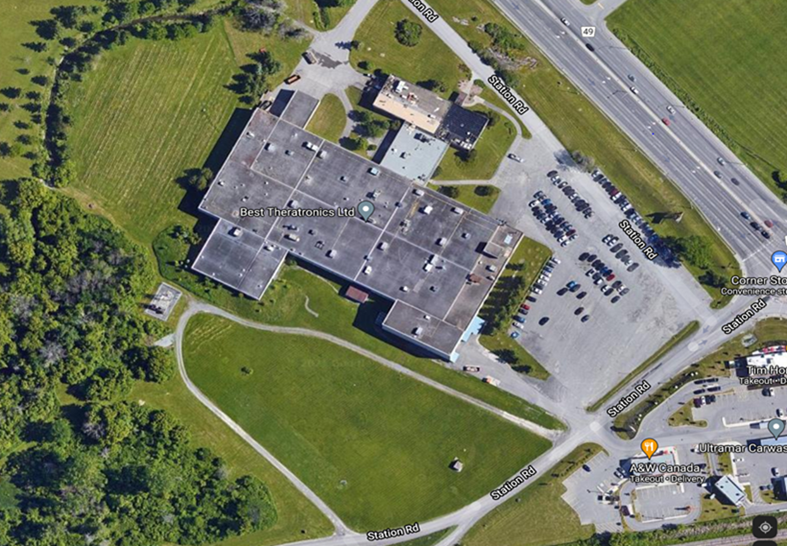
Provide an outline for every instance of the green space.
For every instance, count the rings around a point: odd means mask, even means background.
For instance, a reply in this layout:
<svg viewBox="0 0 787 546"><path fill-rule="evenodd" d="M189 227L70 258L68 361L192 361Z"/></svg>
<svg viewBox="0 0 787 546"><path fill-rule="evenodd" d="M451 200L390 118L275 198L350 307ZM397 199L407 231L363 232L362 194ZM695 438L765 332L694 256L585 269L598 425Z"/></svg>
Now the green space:
<svg viewBox="0 0 787 546"><path fill-rule="evenodd" d="M787 11L780 0L696 0L689 11L681 0L630 0L606 19L611 29L678 97L697 116L780 197L784 198L787 188L787 149L783 139L773 137L782 133L787 119L787 61L784 56L781 32L787 24Z"/></svg>
<svg viewBox="0 0 787 546"><path fill-rule="evenodd" d="M487 180L493 177L498 167L508 152L517 134L516 127L509 119L490 109L479 106L472 106L470 110L481 112L491 119L472 151L468 151L449 148L439 166L439 173L434 177L438 180Z"/></svg>
<svg viewBox="0 0 787 546"><path fill-rule="evenodd" d="M694 235L700 237L708 246L707 267L687 263L686 267L712 297L714 307L724 306L731 298L721 296L719 279L741 272L735 257L712 226L708 224L688 200L634 145L618 128L558 71L536 47L517 31L489 0L434 0L429 4L488 62L496 66L569 151L579 151L595 161L636 206L638 211L649 219L660 236L682 240ZM680 222L669 219L683 212ZM487 22L498 26L489 26L490 33L485 30Z"/></svg>
<svg viewBox="0 0 787 546"><path fill-rule="evenodd" d="M343 132L347 118L347 113L341 100L336 95L328 93L324 96L306 129L311 132L331 142L338 143Z"/></svg>
<svg viewBox="0 0 787 546"><path fill-rule="evenodd" d="M549 248L531 239L522 239L479 314L488 322L479 339L480 343L504 362L508 363L515 370L535 378L545 380L550 374L520 343L510 337L509 332L513 317L518 311L535 279L551 255Z"/></svg>
<svg viewBox="0 0 787 546"><path fill-rule="evenodd" d="M246 54L266 46L283 65L282 70L271 78L279 78L292 68L308 42L301 40L287 40L239 30L227 20L207 32L179 41L130 39L128 43L103 54L82 82L69 84L66 96L66 108L73 121L68 133L68 140L77 169L77 181L65 191L75 196L89 208L102 213L124 229L138 242L149 245L160 231L174 222L192 226L196 220L189 213L194 206L186 198L186 190L177 181L186 169L202 168L240 101L227 87L239 71L239 63L249 64Z"/></svg>
<svg viewBox="0 0 787 546"><path fill-rule="evenodd" d="M561 497L567 489L562 484L569 476L603 449L595 444L582 444L550 470L524 489L513 494L511 498L490 512L475 525L462 540L462 546L542 546L554 544L563 544L589 538L594 532L594 525L582 525L576 513Z"/></svg>
<svg viewBox="0 0 787 546"><path fill-rule="evenodd" d="M396 362L438 382L518 416L550 429L563 429L564 425L557 419L539 407L468 375L450 369L439 362L412 354L399 338L390 335L375 326L375 319L381 311L386 313L390 304L372 297L366 304L359 306L340 296L345 284L338 281L334 282L293 265L286 265L259 302L234 293L212 281L190 271L185 261L191 245L183 238L173 235L172 229L167 229L157 237L154 246L161 274L170 281L184 288L198 297L243 317L268 324L304 327L328 333ZM306 301L317 317L306 310Z"/></svg>
<svg viewBox="0 0 787 546"><path fill-rule="evenodd" d="M717 464L716 473L720 475L730 475L733 473L732 468L732 453L723 453L718 455L717 460Z"/></svg>
<svg viewBox="0 0 787 546"><path fill-rule="evenodd" d="M411 82L425 85L429 82L435 84L432 90L446 98L456 91L459 81L470 77L470 71L452 51L423 23L401 2L395 1L378 2L358 28L354 40L357 46L350 51L350 61L353 67L362 72L367 73L380 70L388 74L394 74ZM420 38L415 46L405 46L396 39L396 28L399 21L406 21L416 23L422 27Z"/></svg>
<svg viewBox="0 0 787 546"><path fill-rule="evenodd" d="M332 29L338 24L355 3L355 0L287 0L286 4L288 15L294 19L302 22L317 30L323 31Z"/></svg>
<svg viewBox="0 0 787 546"><path fill-rule="evenodd" d="M430 519L453 511L482 496L549 448L551 442L489 413L330 342L309 337L255 331L218 317L199 315L188 325L183 353L190 378L208 397L296 474L355 529L372 529ZM461 472L452 471L448 465L457 457L465 464Z"/></svg>
<svg viewBox="0 0 787 546"><path fill-rule="evenodd" d="M698 321L692 321L671 337L663 346L636 368L628 374L601 398L588 408L588 411L593 412L599 409L613 396L626 385L662 359L676 346L692 335L699 329L700 325Z"/></svg>
<svg viewBox="0 0 787 546"><path fill-rule="evenodd" d="M693 400L689 400L668 418L668 424L673 427L686 426L707 427L707 422L704 420L694 420L693 415Z"/></svg>
<svg viewBox="0 0 787 546"><path fill-rule="evenodd" d="M444 536L453 531L454 527L452 527L439 531L435 532L425 536L408 541L399 543L399 546L432 546L440 541Z"/></svg>
<svg viewBox="0 0 787 546"><path fill-rule="evenodd" d="M613 425L618 435L626 439L632 439L636 436L641 422L644 417L680 389L689 383L698 379L709 377L720 377L731 373L726 367L725 362L753 352L768 345L787 343L787 322L780 318L766 318L755 324L753 328L741 333L719 347L716 351L690 366L661 386L653 393L626 412L618 415L615 419ZM756 342L747 348L742 344L743 339L752 336L756 337Z"/></svg>
<svg viewBox="0 0 787 546"><path fill-rule="evenodd" d="M429 182L428 187L456 200L483 213L489 213L496 202L500 194L500 189L495 186L489 185L471 185L467 184L455 185L440 185Z"/></svg>
<svg viewBox="0 0 787 546"><path fill-rule="evenodd" d="M700 505L701 514L695 522L700 523L740 516L745 515L745 509L742 507L739 508L735 506L721 503L718 497L711 500L711 494L707 493L703 493L701 498Z"/></svg>
<svg viewBox="0 0 787 546"><path fill-rule="evenodd" d="M597 1L595 0L580 0L583 4L587 5L591 5L595 3Z"/></svg>
<svg viewBox="0 0 787 546"><path fill-rule="evenodd" d="M64 47L55 41L45 41L37 33L36 27L30 21L40 21L50 18L50 9L64 4L59 0L38 0L34 2L24 2L17 0L6 0L2 2L3 14L3 30L0 34L0 89L19 89L19 96L13 99L4 93L0 98L0 104L7 104L8 111L0 110L0 142L17 147L11 154L0 154L0 179L28 176L32 160L23 156L30 152L36 153L42 132L41 125L33 122L34 114L23 108L26 103L41 102L28 99L26 95L31 92L47 97L55 69L48 60L60 55ZM100 4L97 0L76 0L67 4L81 6L96 6ZM80 37L79 31L62 29L62 37ZM22 145L18 140L21 135L27 135L33 139L32 145ZM37 84L32 79L44 76L48 81L43 85ZM45 50L36 52L37 44L44 44Z"/></svg>
<svg viewBox="0 0 787 546"><path fill-rule="evenodd" d="M519 117L511 110L510 105L497 94L494 90L490 88L481 80L475 80L474 83L483 89L480 96L485 102L504 110L516 120L520 128L522 137L528 139L532 136L528 129Z"/></svg>
<svg viewBox="0 0 787 546"><path fill-rule="evenodd" d="M221 542L221 546L264 546L328 536L333 532L333 527L329 520L309 501L278 471L240 437L197 400L188 390L180 377L175 377L162 384L148 383L136 383L128 399L152 408L165 410L180 420L197 444L210 446L217 456L221 457L227 475L233 479L244 474L255 476L267 485L276 504L279 516L277 522L267 530L254 532L242 537L234 537Z"/></svg>

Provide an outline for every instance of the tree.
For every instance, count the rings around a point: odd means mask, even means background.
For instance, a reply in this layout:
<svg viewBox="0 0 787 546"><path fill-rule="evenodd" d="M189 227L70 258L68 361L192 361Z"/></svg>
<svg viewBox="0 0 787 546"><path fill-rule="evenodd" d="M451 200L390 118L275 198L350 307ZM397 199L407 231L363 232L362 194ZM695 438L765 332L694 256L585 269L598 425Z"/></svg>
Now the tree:
<svg viewBox="0 0 787 546"><path fill-rule="evenodd" d="M423 28L421 24L407 19L403 19L397 22L395 32L395 36L398 42L403 45L409 47L417 46L420 41Z"/></svg>
<svg viewBox="0 0 787 546"><path fill-rule="evenodd" d="M449 89L442 80L435 79L431 79L418 83L419 86L431 91L436 92L444 93Z"/></svg>
<svg viewBox="0 0 787 546"><path fill-rule="evenodd" d="M474 188L474 194L484 197L493 194L493 187L489 185L479 185Z"/></svg>
<svg viewBox="0 0 787 546"><path fill-rule="evenodd" d="M185 183L188 188L194 191L201 193L207 189L213 177L213 173L211 169L207 168L203 168L199 169L189 169L185 178Z"/></svg>
<svg viewBox="0 0 787 546"><path fill-rule="evenodd" d="M672 247L675 252L694 266L702 268L709 268L712 261L712 253L711 246L704 237L696 235L676 239L672 238L667 239L667 244Z"/></svg>
<svg viewBox="0 0 787 546"><path fill-rule="evenodd" d="M440 192L450 198L455 199L458 197L460 192L458 187L454 186L440 186Z"/></svg>

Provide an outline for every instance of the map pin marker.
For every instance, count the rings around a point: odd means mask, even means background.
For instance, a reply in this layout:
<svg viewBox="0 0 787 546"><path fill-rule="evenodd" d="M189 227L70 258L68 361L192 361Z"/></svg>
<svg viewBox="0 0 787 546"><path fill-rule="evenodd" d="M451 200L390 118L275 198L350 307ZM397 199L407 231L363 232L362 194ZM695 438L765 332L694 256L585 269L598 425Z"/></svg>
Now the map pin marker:
<svg viewBox="0 0 787 546"><path fill-rule="evenodd" d="M767 428L773 436L776 441L784 430L785 426L785 422L779 419L775 418L768 422Z"/></svg>
<svg viewBox="0 0 787 546"><path fill-rule="evenodd" d="M787 266L787 253L781 251L777 251L772 254L771 259L773 264L775 265L780 273L786 264Z"/></svg>
<svg viewBox="0 0 787 546"><path fill-rule="evenodd" d="M356 207L360 215L364 220L364 221L368 221L369 217L373 214L374 210L374 204L368 201L363 201Z"/></svg>

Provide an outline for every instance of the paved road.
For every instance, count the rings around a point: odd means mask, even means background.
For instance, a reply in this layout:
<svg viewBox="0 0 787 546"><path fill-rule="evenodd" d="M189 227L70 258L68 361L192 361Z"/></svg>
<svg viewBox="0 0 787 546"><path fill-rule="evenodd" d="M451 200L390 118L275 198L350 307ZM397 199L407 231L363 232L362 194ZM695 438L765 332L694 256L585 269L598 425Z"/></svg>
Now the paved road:
<svg viewBox="0 0 787 546"><path fill-rule="evenodd" d="M602 2L603 8L584 6L575 0L495 0L498 6L550 59L578 87L604 112L675 182L703 213L736 253L748 272L762 274L771 272L769 256L773 247L781 247L786 231L783 223L777 222L772 243L754 233L739 214L747 209L755 218L781 220L787 209L717 138L606 29L602 18L620 1ZM578 34L581 26L596 26L596 37L585 40L595 45L595 54L588 51ZM678 109L673 117L665 110L669 103ZM669 129L660 120L665 117L673 118ZM572 25L568 28L560 22L560 17L566 17ZM722 156L728 164L723 167L715 161ZM640 92L636 96L628 90L633 84ZM734 177L742 183L735 187L729 180ZM722 172L722 181L715 177L713 171ZM629 73L637 78L635 84L628 79Z"/></svg>

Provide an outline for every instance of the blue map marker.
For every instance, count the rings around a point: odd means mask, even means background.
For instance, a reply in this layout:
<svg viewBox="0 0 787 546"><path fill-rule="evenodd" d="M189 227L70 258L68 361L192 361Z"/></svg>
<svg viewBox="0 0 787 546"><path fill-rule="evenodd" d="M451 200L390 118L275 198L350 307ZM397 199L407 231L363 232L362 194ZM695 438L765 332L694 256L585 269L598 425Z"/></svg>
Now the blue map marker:
<svg viewBox="0 0 787 546"><path fill-rule="evenodd" d="M780 273L786 264L787 266L787 253L781 251L777 251L772 254L771 259L773 264L775 265Z"/></svg>

